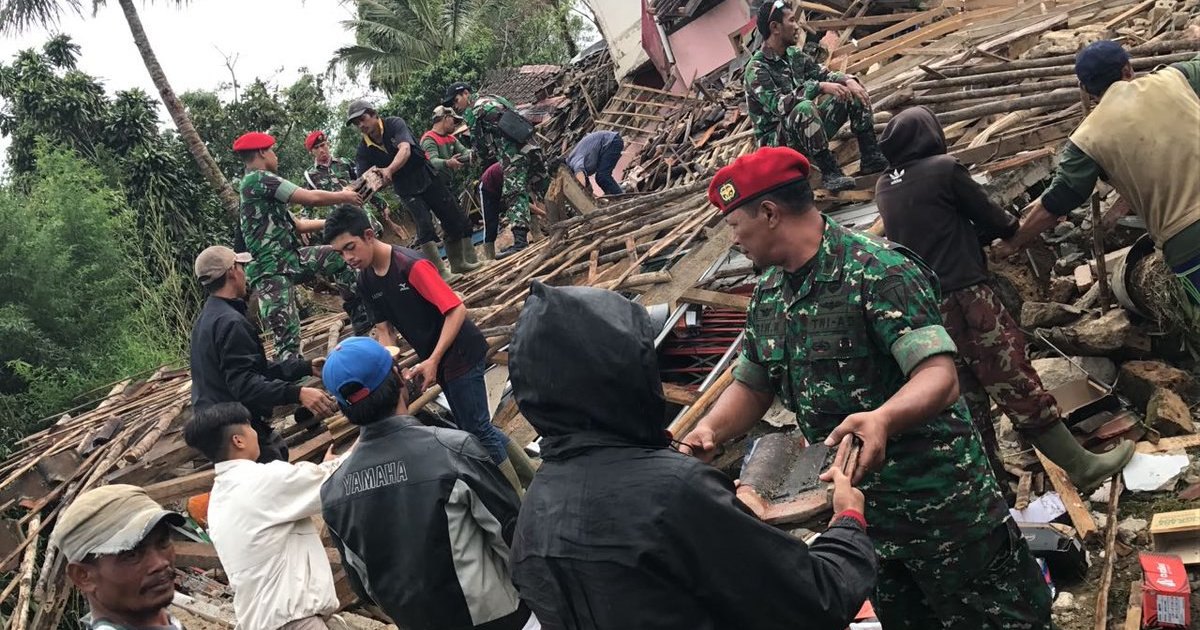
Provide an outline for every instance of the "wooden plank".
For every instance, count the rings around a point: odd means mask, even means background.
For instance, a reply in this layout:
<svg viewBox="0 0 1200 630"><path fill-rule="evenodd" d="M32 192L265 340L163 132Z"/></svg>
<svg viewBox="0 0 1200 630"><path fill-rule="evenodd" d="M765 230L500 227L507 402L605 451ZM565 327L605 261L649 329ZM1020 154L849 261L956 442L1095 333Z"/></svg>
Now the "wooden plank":
<svg viewBox="0 0 1200 630"><path fill-rule="evenodd" d="M843 18L815 20L810 20L806 24L816 30L834 30L838 29L889 24L906 20L919 16L923 12L902 12L897 13L849 18Z"/></svg>
<svg viewBox="0 0 1200 630"><path fill-rule="evenodd" d="M866 50L873 44L884 40L896 34L906 30L932 21L948 13L945 8L936 8L918 13L893 26L882 29L858 40L857 42L840 47L831 52L831 58L851 53L857 50Z"/></svg>
<svg viewBox="0 0 1200 630"><path fill-rule="evenodd" d="M887 42L850 56L850 62L847 68L847 72L854 73L864 70L876 63L885 61L902 49L923 43L951 32L959 28L966 20L983 16L964 13L947 18L909 34ZM995 13L994 9L986 13Z"/></svg>
<svg viewBox="0 0 1200 630"><path fill-rule="evenodd" d="M174 541L174 547L177 566L204 570L223 569L220 560L212 544L189 541ZM326 548L326 555L335 572L341 567L342 561L340 556L336 549Z"/></svg>
<svg viewBox="0 0 1200 630"><path fill-rule="evenodd" d="M695 404L699 397L699 392L674 383L662 383L663 391L665 399L669 402L681 405L688 406Z"/></svg>
<svg viewBox="0 0 1200 630"><path fill-rule="evenodd" d="M1133 581L1130 586L1129 601L1125 620L1122 626L1123 630L1141 630L1142 614L1143 610L1142 585L1140 581Z"/></svg>
<svg viewBox="0 0 1200 630"><path fill-rule="evenodd" d="M1155 0L1148 0L1138 4L1105 23L1104 30L1111 30L1116 26L1123 22L1127 19L1147 10L1155 4Z"/></svg>
<svg viewBox="0 0 1200 630"><path fill-rule="evenodd" d="M1154 453L1167 451L1200 447L1200 434L1179 436L1160 439L1157 444L1146 442L1140 442L1136 444L1136 451L1140 453Z"/></svg>
<svg viewBox="0 0 1200 630"><path fill-rule="evenodd" d="M1078 490L1069 479L1064 470L1035 449L1038 457L1044 468L1054 488L1058 493L1080 538L1085 541L1089 541L1097 535L1098 528L1090 512L1085 506Z"/></svg>
<svg viewBox="0 0 1200 630"><path fill-rule="evenodd" d="M1094 616L1094 630L1107 630L1107 624L1108 596L1111 585L1116 554L1115 549L1116 536L1118 529L1118 501L1122 489L1121 474L1115 474L1110 481L1109 505L1107 509L1104 564L1100 584L1097 591L1096 604Z"/></svg>
<svg viewBox="0 0 1200 630"><path fill-rule="evenodd" d="M743 311L748 309L751 300L748 296L694 288L684 291L680 298L682 301L717 308L725 308Z"/></svg>

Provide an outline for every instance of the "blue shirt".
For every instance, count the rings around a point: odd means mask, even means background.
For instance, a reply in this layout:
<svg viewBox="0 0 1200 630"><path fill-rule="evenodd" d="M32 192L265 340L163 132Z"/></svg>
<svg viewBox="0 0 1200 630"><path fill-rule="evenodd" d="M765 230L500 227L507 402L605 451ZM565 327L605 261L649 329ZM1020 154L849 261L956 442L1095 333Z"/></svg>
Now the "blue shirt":
<svg viewBox="0 0 1200 630"><path fill-rule="evenodd" d="M600 154L620 136L616 132L606 131L596 131L585 136L575 147L567 159L567 165L574 172L582 172L586 175L592 175L597 171Z"/></svg>

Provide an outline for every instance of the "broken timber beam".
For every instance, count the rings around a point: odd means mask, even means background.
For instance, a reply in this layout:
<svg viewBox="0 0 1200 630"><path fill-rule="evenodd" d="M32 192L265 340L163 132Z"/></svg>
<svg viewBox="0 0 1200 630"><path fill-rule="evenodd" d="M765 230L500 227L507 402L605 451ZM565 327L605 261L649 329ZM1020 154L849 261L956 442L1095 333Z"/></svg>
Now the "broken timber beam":
<svg viewBox="0 0 1200 630"><path fill-rule="evenodd" d="M679 298L683 301L708 307L732 309L743 311L748 309L751 300L747 296L695 288L691 288L685 291Z"/></svg>
<svg viewBox="0 0 1200 630"><path fill-rule="evenodd" d="M1077 489L1067 476L1066 472L1040 452L1034 449L1053 486L1058 493L1080 538L1086 542L1095 537L1098 531L1094 518L1084 505Z"/></svg>

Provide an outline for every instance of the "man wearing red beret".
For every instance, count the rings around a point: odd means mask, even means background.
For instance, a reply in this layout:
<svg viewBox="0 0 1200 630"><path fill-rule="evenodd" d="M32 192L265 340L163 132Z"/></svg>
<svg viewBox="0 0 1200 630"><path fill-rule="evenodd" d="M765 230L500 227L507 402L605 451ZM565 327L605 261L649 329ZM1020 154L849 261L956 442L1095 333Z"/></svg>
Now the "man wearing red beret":
<svg viewBox="0 0 1200 630"><path fill-rule="evenodd" d="M354 295L356 276L337 253L327 246L302 246L299 235L322 231L325 221L295 217L288 209L288 204L307 206L329 206L341 203L361 205L361 197L353 189L345 188L334 192L304 189L277 176L278 158L273 150L274 138L263 132L248 132L234 142L233 149L246 165L246 174L240 182L241 209L239 217L239 228L246 247L253 257L246 270L251 287L258 293L260 316L271 330L275 341L274 351L277 361L300 355L300 328L294 283L307 281L319 275L329 278L347 295ZM354 319L364 321L368 318L363 314L351 314Z"/></svg>
<svg viewBox="0 0 1200 630"><path fill-rule="evenodd" d="M311 190L322 190L335 192L348 186L359 177L354 165L351 161L343 158L334 158L331 153L328 137L323 130L314 130L306 136L305 147L313 158L313 166L304 172L304 187ZM377 234L383 235L383 227L380 223L381 219L394 234L401 235L402 230L392 222L387 202L377 193L369 198L370 207L364 207ZM301 213L305 218L325 218L311 208L304 208ZM308 234L308 243L319 244L323 242L321 233Z"/></svg>
<svg viewBox="0 0 1200 630"><path fill-rule="evenodd" d="M683 438L682 450L708 461L721 443L745 434L766 412L776 397L794 414L807 441L848 448L847 435L861 439L862 453L852 479L866 495L866 518L881 561L873 603L885 629L972 628L1050 628L1050 598L1039 569L1009 514L977 433L959 396L954 357L956 349L941 321L935 277L919 259L902 248L843 227L816 210L807 180L809 162L793 149L768 146L719 170L709 187L709 199L723 213L737 243L756 266L765 270L749 306L744 341L731 384L693 431Z"/></svg>

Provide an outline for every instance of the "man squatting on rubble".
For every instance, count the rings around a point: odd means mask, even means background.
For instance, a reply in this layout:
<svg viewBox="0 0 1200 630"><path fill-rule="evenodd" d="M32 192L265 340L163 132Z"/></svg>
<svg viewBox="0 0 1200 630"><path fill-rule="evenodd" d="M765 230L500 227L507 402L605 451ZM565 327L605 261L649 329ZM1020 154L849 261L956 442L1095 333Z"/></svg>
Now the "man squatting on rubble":
<svg viewBox="0 0 1200 630"><path fill-rule="evenodd" d="M335 192L305 189L277 176L278 157L273 150L274 138L262 132L250 132L238 137L232 148L246 165L246 173L240 184L241 209L239 216L239 229L246 248L253 258L246 267L250 285L258 295L260 316L272 331L275 344L274 353L279 360L297 356L300 350L300 322L295 284L308 281L319 275L330 279L349 299L343 304L353 321L362 321L363 317L358 311L360 302L353 298L353 273L328 246L302 246L300 234L319 232L324 226L324 221L295 217L288 208L289 203L307 206L328 206L340 203L361 204L361 196L349 187Z"/></svg>
<svg viewBox="0 0 1200 630"><path fill-rule="evenodd" d="M746 64L743 78L747 105L759 146L785 146L797 150L821 170L824 188L834 193L854 188L854 179L844 175L833 152L829 148L829 140L848 119L852 130L856 134L861 157L859 175L881 172L887 167L887 162L877 144L868 92L856 77L827 69L797 46L801 29L797 22L798 15L787 0L777 0L760 5L757 15L757 28L764 41Z"/></svg>
<svg viewBox="0 0 1200 630"><path fill-rule="evenodd" d="M573 149L566 160L566 164L580 183L586 186L588 177L592 176L605 195L618 195L624 191L613 177L613 173L624 150L624 141L618 133L610 131L595 131L586 135Z"/></svg>
<svg viewBox="0 0 1200 630"><path fill-rule="evenodd" d="M418 232L415 245L435 266L444 280L453 281L460 274L476 270L481 266L475 259L468 218L442 178L438 178L404 118L397 117L380 117L367 100L357 100L349 105L346 123L354 126L363 134L356 153L356 166L361 173L376 166L413 217ZM437 234L433 222L434 214L441 223L449 270L443 265L437 246Z"/></svg>
<svg viewBox="0 0 1200 630"><path fill-rule="evenodd" d="M83 627L93 630L133 630L153 628L160 630L182 630L182 626L167 610L175 595L174 552L169 525L183 526L186 521L181 515L164 509L149 497L141 487L114 483L82 493L59 515L48 544L58 550L67 563L66 575L87 600L90 612L79 621Z"/></svg>
<svg viewBox="0 0 1200 630"><path fill-rule="evenodd" d="M534 141L534 134L524 141L512 138L506 121L512 121L531 130L533 126L520 115L512 103L498 95L477 97L466 83L456 82L447 87L443 96L443 104L462 114L470 129L474 146L483 163L495 158L502 165L504 180L504 195L507 207L506 218L513 235L513 245L499 252L499 259L527 248L532 211L541 214L540 208L534 210L531 193L536 178L539 192L543 193L546 177L539 147Z"/></svg>
<svg viewBox="0 0 1200 630"><path fill-rule="evenodd" d="M933 273L908 250L843 227L815 209L807 159L790 148L768 146L719 170L709 186L709 199L723 213L737 243L758 268L767 269L754 291L733 382L684 440L681 449L709 461L720 444L748 432L777 398L794 414L806 440L846 449L843 438L852 434L862 440L860 463L853 476L862 489L880 562L878 584L871 602L887 630L946 628L1050 629L1050 596L1039 569L1009 513L978 436L959 398L954 360L955 345L943 327Z"/></svg>
<svg viewBox="0 0 1200 630"><path fill-rule="evenodd" d="M1027 356L1025 336L988 283L987 259L982 246L998 238L1010 238L1017 230L1017 219L989 200L985 190L956 159L948 155L943 130L933 113L922 106L903 110L887 124L880 143L893 170L878 179L875 198L888 238L912 250L936 272L942 292L940 310L944 326L957 347L956 364L960 391L983 442L997 480L1006 480L991 413L991 398L1012 421L1014 426L1053 462L1062 467L1080 490L1086 492L1121 470L1134 454L1134 442L1124 441L1110 452L1096 456L1081 446L1062 422L1056 400L1047 392Z"/></svg>
<svg viewBox="0 0 1200 630"><path fill-rule="evenodd" d="M863 517L863 496L835 465L833 515L829 529L809 546L760 520L735 498L733 483L717 469L671 449L654 343L657 332L644 308L613 292L581 287L552 288L535 282L516 326L510 350L510 375L518 408L542 437L543 462L520 510L512 552L512 576L522 597L545 626L556 630L798 630L844 630L875 584L876 560Z"/></svg>
<svg viewBox="0 0 1200 630"><path fill-rule="evenodd" d="M333 454L331 445L323 463L274 461L258 464L259 455L249 411L240 403L224 403L201 410L184 426L184 441L214 464L215 476L207 513L207 530L234 593L234 608L238 628L245 630L321 630L327 627L323 618L337 611L339 606L332 571L322 542L311 517L321 513L320 487L343 460Z"/></svg>
<svg viewBox="0 0 1200 630"><path fill-rule="evenodd" d="M193 412L197 414L214 405L234 402L241 403L250 413L250 425L258 435L259 461L288 460L288 450L281 436L268 424L275 406L300 403L314 418L325 418L337 410L331 397L319 388L299 386L295 381L310 375L319 375L319 367L299 355L272 362L267 359L258 327L246 318L247 266L253 259L248 252L237 253L225 246L212 246L199 253L194 264L195 274L208 296L194 324L190 339L191 397Z"/></svg>
<svg viewBox="0 0 1200 630"><path fill-rule="evenodd" d="M350 266L358 271L358 290L367 302L374 321L376 338L386 345L397 346L397 331L422 359L404 375L421 391L440 383L457 426L478 438L494 462L515 485L520 488L512 459L520 459L523 469L533 470L524 451L491 423L484 375L488 345L480 330L469 318L464 302L437 273L432 264L413 250L389 244L377 238L360 208L339 205L326 223L325 238Z"/></svg>
<svg viewBox="0 0 1200 630"><path fill-rule="evenodd" d="M360 175L351 161L344 158L334 158L331 153L328 137L323 130L314 130L305 137L305 147L313 158L313 165L304 172L304 187L313 190L339 191L351 185ZM369 198L370 210L364 206L378 234L384 234L380 220L384 221L394 233L400 234L401 230L392 222L388 205L380 195L374 195ZM322 244L322 236L319 232L306 235L311 244ZM306 218L326 218L318 215L310 208L305 208L301 214Z"/></svg>
<svg viewBox="0 0 1200 630"><path fill-rule="evenodd" d="M540 626L509 579L512 534L521 500L477 439L464 431L425 426L407 411L406 384L387 349L371 338L355 337L342 341L329 356L321 375L349 422L361 428L357 445L321 489L322 516L342 558L352 588L359 597L382 608L398 626L407 630L538 630Z"/></svg>
<svg viewBox="0 0 1200 630"><path fill-rule="evenodd" d="M992 248L994 255L1007 258L1088 199L1099 179L1105 179L1144 221L1166 264L1179 279L1180 304L1190 304L1190 319L1200 322L1200 177L1196 177L1200 156L1200 57L1164 67L1136 79L1126 51L1116 42L1104 40L1092 43L1076 56L1075 72L1082 87L1099 102L1064 145L1054 179L1045 192L1025 209L1025 218L1016 235Z"/></svg>

